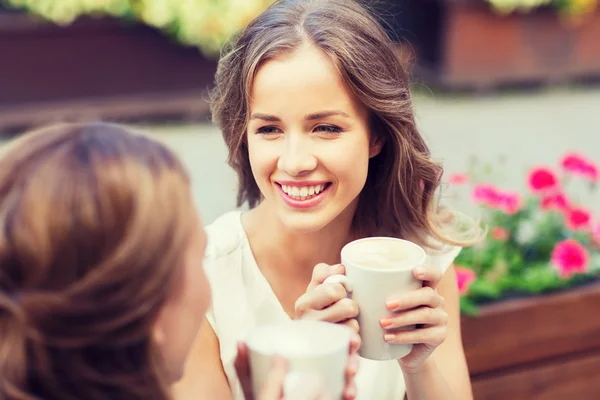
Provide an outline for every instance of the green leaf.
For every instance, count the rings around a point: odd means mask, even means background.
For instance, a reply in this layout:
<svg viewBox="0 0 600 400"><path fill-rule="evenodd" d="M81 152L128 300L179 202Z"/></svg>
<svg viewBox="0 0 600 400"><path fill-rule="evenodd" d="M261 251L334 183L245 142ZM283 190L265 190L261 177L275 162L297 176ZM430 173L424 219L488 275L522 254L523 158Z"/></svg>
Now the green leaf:
<svg viewBox="0 0 600 400"><path fill-rule="evenodd" d="M502 294L498 287L495 283L481 279L478 279L472 283L469 288L469 296L475 298L493 299L497 299Z"/></svg>
<svg viewBox="0 0 600 400"><path fill-rule="evenodd" d="M469 316L477 316L479 312L478 308L475 302L467 297L464 297L464 296L460 298L460 308L461 314Z"/></svg>

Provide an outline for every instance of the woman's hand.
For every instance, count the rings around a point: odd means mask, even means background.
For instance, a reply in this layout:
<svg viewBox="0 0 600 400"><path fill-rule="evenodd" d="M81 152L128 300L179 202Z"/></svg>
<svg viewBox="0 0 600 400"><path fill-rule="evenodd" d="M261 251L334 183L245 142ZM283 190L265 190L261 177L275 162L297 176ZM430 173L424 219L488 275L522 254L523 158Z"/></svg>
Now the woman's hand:
<svg viewBox="0 0 600 400"><path fill-rule="evenodd" d="M441 269L428 266L414 268L413 275L424 283L423 287L417 290L407 292L389 299L386 305L391 314L390 316L381 320L380 324L386 331L384 338L386 342L396 344L413 344L413 348L410 354L397 361L405 372L416 372L422 364L440 344L446 340L448 316L444 309L444 298L438 294L436 288L443 275ZM411 325L417 325L417 329L405 331L400 331L396 329Z"/></svg>
<svg viewBox="0 0 600 400"><path fill-rule="evenodd" d="M343 324L348 326L358 333L359 327L356 318L359 312L356 302L347 297L348 293L345 287L340 283L323 283L329 276L346 273L343 265L339 264L335 265L322 264L315 265L311 280L304 295L300 296L294 305L297 319L307 319L324 321Z"/></svg>
<svg viewBox="0 0 600 400"><path fill-rule="evenodd" d="M286 359L278 356L274 356L271 370L267 381L261 390L259 400L278 400L283 399L283 392L284 382L287 371ZM357 353L360 343L360 338L357 333L353 333L350 344L348 361L346 365L346 383L343 400L353 400L356 396L356 390L354 378L358 370L359 359ZM236 371L246 400L254 400L252 388L251 374L248 353L248 346L244 343L239 343L235 364ZM301 382L302 390L295 390L283 400L294 400L294 393L298 394L302 400L327 400L331 399L326 390L318 385L318 382L309 381L305 382Z"/></svg>

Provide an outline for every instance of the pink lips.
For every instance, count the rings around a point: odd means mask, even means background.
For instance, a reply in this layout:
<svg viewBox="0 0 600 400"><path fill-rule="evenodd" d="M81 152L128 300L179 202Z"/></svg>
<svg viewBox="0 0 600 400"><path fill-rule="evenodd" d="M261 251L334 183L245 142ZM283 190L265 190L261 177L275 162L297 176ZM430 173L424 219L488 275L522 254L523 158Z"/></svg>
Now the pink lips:
<svg viewBox="0 0 600 400"><path fill-rule="evenodd" d="M317 195L309 199L305 200L300 200L292 198L288 194L283 191L282 185L289 186L303 187L312 186L316 186L326 184L329 182L305 182L283 181L277 181L277 188L282 198L287 205L293 208L300 209L308 209L314 207L319 204L324 200L326 193L330 190L331 184L327 185L325 189Z"/></svg>

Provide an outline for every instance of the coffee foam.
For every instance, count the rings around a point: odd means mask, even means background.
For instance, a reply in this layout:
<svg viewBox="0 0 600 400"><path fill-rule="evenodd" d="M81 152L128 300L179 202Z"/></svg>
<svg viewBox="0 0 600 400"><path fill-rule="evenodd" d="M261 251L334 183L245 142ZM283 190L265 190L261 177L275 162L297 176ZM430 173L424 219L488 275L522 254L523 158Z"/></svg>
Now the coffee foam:
<svg viewBox="0 0 600 400"><path fill-rule="evenodd" d="M347 245L342 252L343 261L369 268L382 269L399 269L412 267L419 263L423 257L423 252L418 246L411 243L390 238L371 238L352 242Z"/></svg>

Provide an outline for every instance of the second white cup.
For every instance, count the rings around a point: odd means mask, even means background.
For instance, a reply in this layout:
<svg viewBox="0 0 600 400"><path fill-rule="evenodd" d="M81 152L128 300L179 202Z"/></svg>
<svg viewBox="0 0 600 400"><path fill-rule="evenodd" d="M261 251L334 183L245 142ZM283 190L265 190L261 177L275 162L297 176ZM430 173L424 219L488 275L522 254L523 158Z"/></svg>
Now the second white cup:
<svg viewBox="0 0 600 400"><path fill-rule="evenodd" d="M290 395L289 390L297 390L298 386L306 383L322 385L326 392L335 399L341 399L345 385L345 372L348 359L351 336L351 331L347 327L326 322L305 320L292 320L284 322L266 325L254 328L247 339L253 388L255 398L259 398L259 392L265 383L271 368L272 356L277 354L287 359L288 363L288 372L284 386L284 394Z"/></svg>
<svg viewBox="0 0 600 400"><path fill-rule="evenodd" d="M337 282L344 284L350 293L350 297L358 304L359 309L358 322L360 327L361 345L359 352L359 356L373 360L393 360L401 358L408 354L412 349L412 344L388 344L384 339L385 332L380 323L381 319L389 316L390 312L385 306L390 297L396 295L421 288L423 283L413 276L413 269L418 266L424 265L427 257L423 248L412 242L400 239L387 237L371 237L350 242L341 250L341 259L346 271L346 275L335 275L326 279L324 283ZM414 325L401 328L401 330L415 329Z"/></svg>

